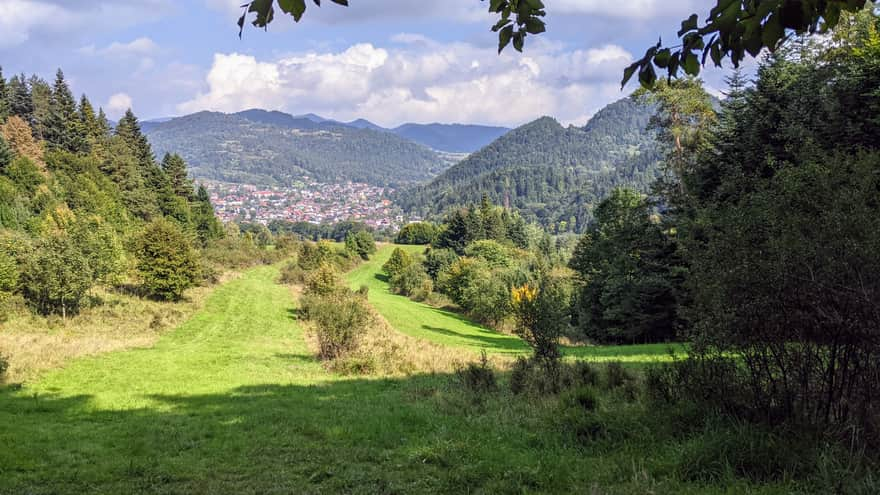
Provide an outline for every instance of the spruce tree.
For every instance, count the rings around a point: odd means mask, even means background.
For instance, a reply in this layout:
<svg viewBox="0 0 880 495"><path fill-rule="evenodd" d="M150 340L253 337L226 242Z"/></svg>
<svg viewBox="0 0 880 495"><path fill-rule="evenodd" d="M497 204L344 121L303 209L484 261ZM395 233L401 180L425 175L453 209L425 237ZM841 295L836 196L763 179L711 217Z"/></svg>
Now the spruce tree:
<svg viewBox="0 0 880 495"><path fill-rule="evenodd" d="M3 75L2 70L2 66L0 66L0 122L6 119L9 114L8 110L7 97L7 88L6 81Z"/></svg>
<svg viewBox="0 0 880 495"><path fill-rule="evenodd" d="M173 193L179 197L189 200L193 197L193 185L187 174L186 163L180 156L176 154L166 154L162 162L162 168L169 181Z"/></svg>
<svg viewBox="0 0 880 495"><path fill-rule="evenodd" d="M34 107L29 87L24 74L18 76L14 76L9 80L6 90L6 99L9 115L13 115L21 117L29 125L33 123L34 117Z"/></svg>
<svg viewBox="0 0 880 495"><path fill-rule="evenodd" d="M85 141L79 121L74 98L66 82L62 70L58 69L52 90L50 102L49 114L44 126L45 138L51 148L62 149L73 152L81 151L85 146Z"/></svg>
<svg viewBox="0 0 880 495"><path fill-rule="evenodd" d="M194 221L198 238L204 244L213 239L219 238L223 236L223 228L216 216L207 191L203 185L199 185L196 195L193 207Z"/></svg>
<svg viewBox="0 0 880 495"><path fill-rule="evenodd" d="M33 117L30 123L33 131L34 137L39 140L46 139L48 131L47 127L51 119L52 103L52 87L44 80L33 74L28 82L33 110Z"/></svg>

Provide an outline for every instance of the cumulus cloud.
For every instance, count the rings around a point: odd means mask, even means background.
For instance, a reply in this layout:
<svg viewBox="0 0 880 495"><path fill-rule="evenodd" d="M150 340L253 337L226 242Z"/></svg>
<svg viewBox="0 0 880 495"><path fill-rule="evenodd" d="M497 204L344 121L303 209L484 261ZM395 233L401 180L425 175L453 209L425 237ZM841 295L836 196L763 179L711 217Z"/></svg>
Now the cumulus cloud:
<svg viewBox="0 0 880 495"><path fill-rule="evenodd" d="M116 93L111 95L104 107L108 115L112 118L117 118L124 114L129 109L133 107L133 100L127 93Z"/></svg>
<svg viewBox="0 0 880 495"><path fill-rule="evenodd" d="M548 13L598 15L606 17L630 19L648 19L671 16L676 17L680 16L683 11L690 9L698 12L705 9L705 2L701 3L694 0L629 0L621 2L609 2L605 0L554 0L548 3Z"/></svg>
<svg viewBox="0 0 880 495"><path fill-rule="evenodd" d="M207 89L177 107L179 112L188 113L204 109L231 112L253 107L284 110L293 113L315 112L336 119L367 118L383 125L396 125L403 122L476 122L490 124L517 125L544 115L552 115L564 122L582 123L601 106L620 97L619 82L621 71L634 58L626 49L612 44L581 50L567 50L551 42L534 43L526 55L507 53L499 56L488 50L463 43L442 43L417 35L404 34L393 37L400 44L384 49L368 43L357 44L340 51L306 52L266 61L244 54L216 54L206 78Z"/></svg>

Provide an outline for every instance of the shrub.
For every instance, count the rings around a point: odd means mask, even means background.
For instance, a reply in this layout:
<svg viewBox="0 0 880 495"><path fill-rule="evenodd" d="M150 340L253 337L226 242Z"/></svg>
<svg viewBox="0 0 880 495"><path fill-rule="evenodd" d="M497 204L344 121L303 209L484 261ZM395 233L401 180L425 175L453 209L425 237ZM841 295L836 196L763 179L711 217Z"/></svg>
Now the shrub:
<svg viewBox="0 0 880 495"><path fill-rule="evenodd" d="M433 290L433 284L420 263L412 263L401 271L390 278L390 286L394 292L410 297L415 297L420 296L423 298Z"/></svg>
<svg viewBox="0 0 880 495"><path fill-rule="evenodd" d="M592 411L596 409L598 401L595 391L592 387L586 385L582 385L571 389L563 393L560 398L560 404L565 408L575 409L583 411Z"/></svg>
<svg viewBox="0 0 880 495"><path fill-rule="evenodd" d="M16 289L18 285L19 275L16 260L8 253L4 250L0 249L0 323L6 319L6 304L11 295Z"/></svg>
<svg viewBox="0 0 880 495"><path fill-rule="evenodd" d="M280 273L279 282L283 284L287 284L291 285L296 284L303 284L310 273L302 269L296 261L292 261L287 263L281 268Z"/></svg>
<svg viewBox="0 0 880 495"><path fill-rule="evenodd" d="M336 292L339 287L339 280L338 275L333 266L328 263L322 263L318 268L306 275L305 282L305 294L312 295L328 296Z"/></svg>
<svg viewBox="0 0 880 495"><path fill-rule="evenodd" d="M472 243L465 248L465 254L470 257L479 258L484 259L491 267L509 267L512 263L512 258L508 249L497 241L493 240L480 240Z"/></svg>
<svg viewBox="0 0 880 495"><path fill-rule="evenodd" d="M527 285L513 289L511 293L511 299L517 321L516 332L533 348L535 359L554 361L558 359L560 355L558 342L561 336L565 334L569 326L570 316L570 289L564 281L555 277L545 277L538 287Z"/></svg>
<svg viewBox="0 0 880 495"><path fill-rule="evenodd" d="M589 364L584 362L566 363L554 361L531 359L518 357L513 366L510 376L510 390L515 394L541 395L558 393L562 391L582 387L595 387L598 382L599 373Z"/></svg>
<svg viewBox="0 0 880 495"><path fill-rule="evenodd" d="M34 252L27 256L24 270L21 275L22 288L24 297L35 310L42 314L60 313L64 318L69 313L77 312L87 292L92 286L92 273L86 258L69 236L60 234L41 239L38 243Z"/></svg>
<svg viewBox="0 0 880 495"><path fill-rule="evenodd" d="M410 254L397 246L394 250L388 260L382 267L383 272L388 275L389 280L404 270L415 262Z"/></svg>
<svg viewBox="0 0 880 495"><path fill-rule="evenodd" d="M458 302L474 319L491 326L495 326L507 317L511 312L510 288L495 274L490 272L487 277L474 280L471 284L462 288L460 298Z"/></svg>
<svg viewBox="0 0 880 495"><path fill-rule="evenodd" d="M428 248L425 253L425 259L423 263L428 274L436 283L440 274L448 269L458 259L458 255L451 249Z"/></svg>
<svg viewBox="0 0 880 495"><path fill-rule="evenodd" d="M327 360L335 359L346 355L356 349L362 336L367 330L373 319L370 309L364 298L344 288L340 288L326 295L315 294L303 300L303 306L308 317L314 324L319 347L319 354L322 359Z"/></svg>
<svg viewBox="0 0 880 495"><path fill-rule="evenodd" d="M399 244L422 245L431 244L436 239L437 231L433 224L426 222L415 222L406 225L402 228L396 237L395 242Z"/></svg>
<svg viewBox="0 0 880 495"><path fill-rule="evenodd" d="M300 267L305 270L314 270L323 263L329 263L333 261L334 255L333 245L327 241L321 241L317 243L307 241L302 243L298 255L298 262Z"/></svg>
<svg viewBox="0 0 880 495"><path fill-rule="evenodd" d="M137 242L136 254L138 259L137 268L145 287L152 295L165 300L179 300L185 290L193 285L197 281L199 263L196 251L193 249L192 242L180 229L176 224L160 218L147 225Z"/></svg>
<svg viewBox="0 0 880 495"><path fill-rule="evenodd" d="M620 362L613 361L606 364L606 384L607 388L612 389L618 388L626 385L634 381L635 379L634 375L624 368Z"/></svg>
<svg viewBox="0 0 880 495"><path fill-rule="evenodd" d="M376 248L375 241L371 233L365 230L359 230L355 232L349 232L345 237L345 242L346 250L358 256L362 259L365 260L369 259L369 256L376 252Z"/></svg>
<svg viewBox="0 0 880 495"><path fill-rule="evenodd" d="M2 355L0 355L0 384L3 384L5 381L5 376L9 366L8 360Z"/></svg>
<svg viewBox="0 0 880 495"><path fill-rule="evenodd" d="M469 363L467 367L457 369L457 375L460 382L466 389L477 394L491 392L497 390L497 385L494 372L489 364L486 352L482 351L479 363Z"/></svg>

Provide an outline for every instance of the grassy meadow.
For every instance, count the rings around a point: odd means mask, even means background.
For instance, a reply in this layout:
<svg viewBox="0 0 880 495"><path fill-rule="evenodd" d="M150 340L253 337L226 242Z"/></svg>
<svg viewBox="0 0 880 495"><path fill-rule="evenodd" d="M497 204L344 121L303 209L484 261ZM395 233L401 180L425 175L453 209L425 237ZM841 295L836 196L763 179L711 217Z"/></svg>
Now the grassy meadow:
<svg viewBox="0 0 880 495"><path fill-rule="evenodd" d="M671 423L625 391L603 387L594 409L585 411L553 396L524 401L508 392L505 373L499 374L499 388L478 393L465 390L455 373L429 373L390 378L347 377L327 371L313 356L298 320L291 288L277 284L277 267L258 267L216 288L193 317L159 338L153 346L77 359L18 389L0 390L0 494L234 493L584 493L593 494L666 493L789 493L788 483L757 483L735 476L737 463L717 460L706 450L707 420L682 410ZM440 343L504 353L523 352L512 336L495 335L452 314L432 311L434 320L421 323L449 330L440 333L417 325L425 309L395 317L388 302L424 308L406 299L384 293L367 263L351 275L351 282L372 281L371 300L393 325L412 323L398 329ZM594 348L591 355L602 358L626 355L623 349ZM648 351L639 348L630 355L639 356Z"/></svg>
<svg viewBox="0 0 880 495"><path fill-rule="evenodd" d="M525 355L531 351L521 339L513 335L496 332L470 320L459 313L448 309L438 308L391 293L386 278L382 273L381 267L388 259L395 248L400 247L415 255L424 251L424 246L401 246L387 244L379 246L376 255L347 274L347 280L352 289L362 286L369 286L369 301L393 328L407 335L442 345L462 348L478 352L485 351L490 354L513 355ZM658 344L624 346L564 346L563 351L566 356L598 362L607 361L616 361L635 366L670 359L669 351L683 352L682 345Z"/></svg>

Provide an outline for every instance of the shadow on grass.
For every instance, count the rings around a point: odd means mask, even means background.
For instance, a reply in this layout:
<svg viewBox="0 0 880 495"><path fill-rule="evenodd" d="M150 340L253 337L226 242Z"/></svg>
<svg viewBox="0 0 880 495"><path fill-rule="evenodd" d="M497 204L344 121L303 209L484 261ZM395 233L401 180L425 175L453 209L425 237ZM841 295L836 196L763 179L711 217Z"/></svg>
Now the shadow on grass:
<svg viewBox="0 0 880 495"><path fill-rule="evenodd" d="M438 412L436 404L424 398L435 396L449 383L446 374L395 379L358 379L302 385L265 384L236 387L218 394L146 394L148 407L108 409L103 396L81 395L62 397L0 390L0 493L318 493L459 492L500 483L516 483L500 476L520 469L515 462L492 452L515 452L523 447L518 439L503 440L499 434L472 428L461 431L460 418ZM474 472L474 458L493 459ZM284 356L303 360L305 356Z"/></svg>
<svg viewBox="0 0 880 495"><path fill-rule="evenodd" d="M386 284L390 282L390 277L386 274L379 272L378 272L374 274L374 278Z"/></svg>
<svg viewBox="0 0 880 495"><path fill-rule="evenodd" d="M478 335L466 334L450 330L443 328L426 325L422 325L422 329L438 334L469 341L480 347L500 352L524 352L528 350L526 344L517 339L477 327L474 328L480 333Z"/></svg>

